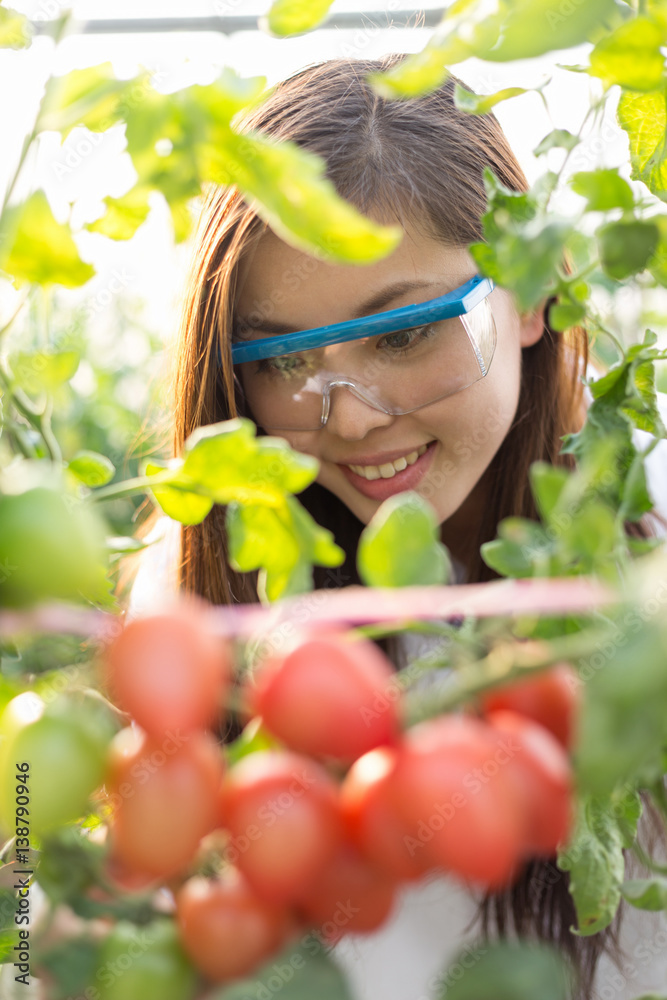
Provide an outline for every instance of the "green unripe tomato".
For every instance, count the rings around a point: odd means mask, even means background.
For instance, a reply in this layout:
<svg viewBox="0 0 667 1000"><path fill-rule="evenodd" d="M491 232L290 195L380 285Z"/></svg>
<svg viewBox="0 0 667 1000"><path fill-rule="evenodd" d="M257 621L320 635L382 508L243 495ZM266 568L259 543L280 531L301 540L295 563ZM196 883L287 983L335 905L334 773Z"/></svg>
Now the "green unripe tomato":
<svg viewBox="0 0 667 1000"><path fill-rule="evenodd" d="M89 796L104 781L106 752L111 733L104 725L95 730L82 716L82 710L63 697L47 708L33 692L24 692L8 704L0 717L0 823L7 834L18 833L18 826L28 831L24 836L38 836L51 829L73 821L84 813ZM27 796L29 801L16 820L17 796ZM25 783L16 776L25 775Z"/></svg>
<svg viewBox="0 0 667 1000"><path fill-rule="evenodd" d="M127 921L118 922L103 943L100 951L98 971L94 985L99 989L100 1000L191 1000L197 987L198 975L183 951L173 919L161 918L147 926L139 927Z"/></svg>
<svg viewBox="0 0 667 1000"><path fill-rule="evenodd" d="M105 558L103 523L91 507L51 488L39 486L20 493L0 495L0 605L21 607L47 599L75 600L99 593L101 568Z"/></svg>

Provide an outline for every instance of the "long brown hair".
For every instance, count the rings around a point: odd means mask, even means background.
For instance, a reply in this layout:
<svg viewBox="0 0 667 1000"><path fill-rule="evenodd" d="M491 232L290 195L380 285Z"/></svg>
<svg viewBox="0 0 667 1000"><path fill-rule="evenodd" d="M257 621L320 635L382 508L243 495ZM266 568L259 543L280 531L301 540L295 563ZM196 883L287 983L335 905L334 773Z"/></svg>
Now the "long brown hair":
<svg viewBox="0 0 667 1000"><path fill-rule="evenodd" d="M384 101L364 81L368 73L388 69L404 57L398 54L372 60L335 59L307 68L276 86L266 101L236 124L242 132L253 128L278 139L288 139L322 156L337 191L364 212L371 210L390 221L417 220L430 235L450 245L464 248L483 237L480 219L487 205L482 173L487 164L505 186L520 193L530 187L494 114L470 115L456 108L453 98L455 76L430 95L407 101ZM235 187L211 190L201 218L181 330L174 359L174 454L197 427L248 413L232 366L230 345L239 266L268 228ZM498 522L511 515L540 520L529 487L529 466L537 460L573 468L572 456L559 454L562 435L581 429L585 413L581 375L588 364L587 333L580 326L560 334L548 322L549 299L544 312L544 333L534 345L523 350L520 395L514 422L485 473L490 500L480 521L467 570L467 583L498 578L480 557L480 545L496 537ZM600 953L615 944L616 928L591 938L576 937L568 929L577 922L566 875L549 862L533 861L512 890L484 898L479 911L484 934L517 932L555 942L579 970L581 995L588 996ZM216 505L201 525L183 528L180 586L217 604L257 602L257 573L238 573L229 566L224 507ZM315 567L315 588L359 584L355 555L363 524L336 496L315 482L298 496L317 522L331 530L346 554L345 564L334 571ZM391 639L378 642L399 666L399 645ZM643 537L653 533L650 523L627 524L628 532Z"/></svg>

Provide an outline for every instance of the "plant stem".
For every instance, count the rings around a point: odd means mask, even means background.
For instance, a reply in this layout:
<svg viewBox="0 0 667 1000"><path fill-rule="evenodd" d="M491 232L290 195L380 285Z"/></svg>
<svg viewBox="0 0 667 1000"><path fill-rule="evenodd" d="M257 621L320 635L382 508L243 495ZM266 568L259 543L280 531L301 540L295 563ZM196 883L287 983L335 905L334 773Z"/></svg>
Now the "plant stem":
<svg viewBox="0 0 667 1000"><path fill-rule="evenodd" d="M98 489L88 497L88 500L97 502L120 499L138 494L163 484L168 485L174 489L189 492L196 492L196 484L187 487L173 482L174 470L166 470L162 473L151 476L136 477L120 483L114 484Z"/></svg>
<svg viewBox="0 0 667 1000"><path fill-rule="evenodd" d="M608 629L593 627L574 634L569 634L547 642L503 642L494 647L486 657L462 667L456 673L456 684L445 692L408 695L408 725L456 709L481 692L502 685L519 676L524 677L560 661L573 661L590 653L595 647L595 643L604 640L608 635Z"/></svg>

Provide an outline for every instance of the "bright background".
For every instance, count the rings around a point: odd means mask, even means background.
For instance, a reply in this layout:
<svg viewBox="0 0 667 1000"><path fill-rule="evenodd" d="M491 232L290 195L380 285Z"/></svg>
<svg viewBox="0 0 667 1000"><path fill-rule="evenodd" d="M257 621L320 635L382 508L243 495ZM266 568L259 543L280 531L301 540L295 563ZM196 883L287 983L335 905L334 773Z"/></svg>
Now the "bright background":
<svg viewBox="0 0 667 1000"><path fill-rule="evenodd" d="M362 18L363 26L352 30L326 29L293 39L277 40L258 30L236 32L230 36L214 31L193 31L86 34L72 32L56 47L49 38L37 35L28 51L0 50L0 133L3 138L0 165L0 193L30 128L47 77L110 60L118 77L132 77L143 67L152 74L156 88L168 92L192 83L211 83L226 65L245 76L266 75L270 84L311 63L336 56L373 57L392 51L419 51L434 29L419 28L419 10L442 9L448 5L427 3L415 9L408 28L391 22L399 2L353 4L337 0L331 11L376 12ZM82 232L76 236L82 257L92 262L98 273L83 289L57 293L63 309L82 305L103 365L125 365L127 375L116 388L123 406L138 413L146 410L148 386L161 370L161 346L174 334L190 246L174 246L165 202L157 194L149 219L131 241L115 243L97 234ZM588 46L507 65L469 60L453 68L466 85L480 93L491 93L505 86L533 87L552 77L545 91L551 115L535 92L499 104L494 110L531 182L548 167L557 170L564 153L556 149L538 161L531 152L554 126L576 132L588 107L591 93L600 94L600 82L584 74L561 70L557 64L575 65L584 62ZM93 137L84 129L75 129L62 144L57 133L44 134L14 196L22 197L30 187L44 186L57 218L64 219L71 210L74 228L103 214L102 197L122 194L134 183L134 170L124 148L123 126ZM84 0L63 5L56 0L15 0L11 5L36 21L48 20L70 7L78 20L259 15L268 11L270 0ZM633 342L647 320L658 333L666 332L664 289L641 294L628 290L615 298L610 322L626 342ZM627 137L614 122L615 93L604 121L571 155L567 171L619 165L627 161ZM92 395L98 386L90 363L83 362L73 382L78 392ZM15 291L0 287L0 325L12 307ZM110 411L107 416L110 430L118 416Z"/></svg>

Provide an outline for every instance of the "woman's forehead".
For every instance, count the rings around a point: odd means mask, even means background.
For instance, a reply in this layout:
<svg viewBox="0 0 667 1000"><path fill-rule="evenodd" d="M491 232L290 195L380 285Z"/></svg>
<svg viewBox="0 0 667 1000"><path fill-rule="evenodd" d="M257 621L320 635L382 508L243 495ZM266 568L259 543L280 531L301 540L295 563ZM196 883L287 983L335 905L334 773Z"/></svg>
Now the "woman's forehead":
<svg viewBox="0 0 667 1000"><path fill-rule="evenodd" d="M405 286L406 295L413 289L426 288L419 298L426 299L456 288L476 272L475 264L466 247L452 247L416 232L407 232L399 245L388 257L368 265L358 266L321 261L286 244L272 232L267 232L248 256L239 266L236 314L242 320L257 312L266 313L268 308L274 320L306 326L324 309L333 321L332 311L343 319L349 316L382 309L382 297L394 287ZM379 301L375 310L364 307L375 298Z"/></svg>

